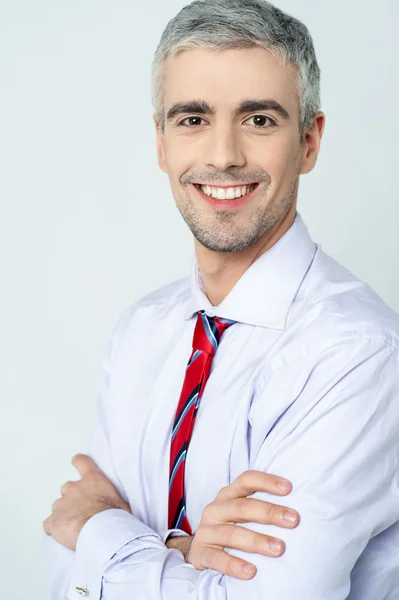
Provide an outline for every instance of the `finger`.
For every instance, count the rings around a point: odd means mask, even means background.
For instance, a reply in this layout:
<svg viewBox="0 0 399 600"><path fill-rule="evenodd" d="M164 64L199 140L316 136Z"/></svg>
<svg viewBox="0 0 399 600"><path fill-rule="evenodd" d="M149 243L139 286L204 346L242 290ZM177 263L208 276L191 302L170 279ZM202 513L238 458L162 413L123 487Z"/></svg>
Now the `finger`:
<svg viewBox="0 0 399 600"><path fill-rule="evenodd" d="M248 553L252 553L274 557L281 556L285 550L285 544L283 540L268 535L264 535L237 525L224 525L216 526L201 526L201 539L206 540L206 544L212 546L218 546L222 548L230 548L243 551Z"/></svg>
<svg viewBox="0 0 399 600"><path fill-rule="evenodd" d="M281 527L290 528L298 526L300 517L297 511L281 505L277 505L261 500L253 498L236 498L225 500L216 500L212 503L206 506L203 512L203 517L205 522L218 523L242 523L253 522L263 524L272 524Z"/></svg>
<svg viewBox="0 0 399 600"><path fill-rule="evenodd" d="M73 481L67 481L67 482L63 484L60 490L61 496L63 497L73 485L74 484L77 482Z"/></svg>
<svg viewBox="0 0 399 600"><path fill-rule="evenodd" d="M285 495L292 490L292 483L276 475L256 470L248 470L239 475L231 484L221 489L217 497L225 498L245 497L257 491L262 491L277 495ZM281 487L282 485L286 485L285 489Z"/></svg>
<svg viewBox="0 0 399 600"><path fill-rule="evenodd" d="M72 463L79 472L82 477L94 470L99 471L101 470L99 468L92 458L87 455L83 454L76 454L72 459Z"/></svg>
<svg viewBox="0 0 399 600"><path fill-rule="evenodd" d="M219 548L214 548L206 546L201 548L200 553L201 569L210 568L222 574L241 579L251 579L255 574L257 569L254 565L245 561L240 558L229 555L223 550ZM198 569L198 564L194 566Z"/></svg>
<svg viewBox="0 0 399 600"><path fill-rule="evenodd" d="M51 517L50 515L43 523L43 528L46 534L51 535Z"/></svg>
<svg viewBox="0 0 399 600"><path fill-rule="evenodd" d="M52 512L54 512L56 510L57 506L61 500L61 498L58 498L57 500L53 502L52 507Z"/></svg>

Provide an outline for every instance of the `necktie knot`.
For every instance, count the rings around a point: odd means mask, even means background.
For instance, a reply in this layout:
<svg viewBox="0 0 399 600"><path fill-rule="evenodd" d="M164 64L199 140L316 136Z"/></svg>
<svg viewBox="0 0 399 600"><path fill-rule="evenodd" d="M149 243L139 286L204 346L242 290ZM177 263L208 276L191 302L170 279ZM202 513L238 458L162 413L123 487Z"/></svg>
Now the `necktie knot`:
<svg viewBox="0 0 399 600"><path fill-rule="evenodd" d="M214 355L216 351L223 333L228 327L235 323L235 321L218 317L210 317L204 313L206 311L199 311L193 338L193 349L202 351L212 356Z"/></svg>

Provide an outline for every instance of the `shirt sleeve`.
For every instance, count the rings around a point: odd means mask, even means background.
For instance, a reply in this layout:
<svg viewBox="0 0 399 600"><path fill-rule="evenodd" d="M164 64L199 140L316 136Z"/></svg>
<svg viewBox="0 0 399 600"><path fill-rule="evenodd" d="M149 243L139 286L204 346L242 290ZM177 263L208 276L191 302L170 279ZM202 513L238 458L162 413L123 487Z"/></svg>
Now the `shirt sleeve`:
<svg viewBox="0 0 399 600"><path fill-rule="evenodd" d="M178 549L167 549L159 535L126 511L112 509L95 515L84 526L78 539L76 554L79 567L79 582L84 582L92 600L127 600L144 597L148 600L242 600L245 596L255 600L345 600L350 592L350 573L370 539L399 520L399 416L398 350L384 340L352 338L325 351L318 356L299 360L280 368L265 379L265 384L253 400L257 408L258 421L252 424L253 440L259 439L263 426L263 439L253 451L251 468L287 477L293 484L293 490L282 502L300 512L300 523L295 529L283 529L273 525L243 523L239 526L284 539L286 546L284 554L277 558L227 549L230 554L241 557L256 565L258 573L250 580L241 580L223 575L210 569L199 571L186 562ZM293 395L284 413L276 416L275 423L262 422L262 412L259 408L273 401L277 394L289 394ZM251 496L276 504L283 499L258 491ZM69 599L81 597L74 592L77 582L71 586ZM294 382L302 382L299 391Z"/></svg>
<svg viewBox="0 0 399 600"><path fill-rule="evenodd" d="M126 329L126 325L131 313L132 307L129 307L119 319L111 335L103 358L101 371L102 375L101 387L96 406L96 417L90 440L88 453L115 486L123 499L128 502L126 493L115 472L109 447L107 425L108 420L106 411L107 403L111 360L121 337ZM77 569L76 553L70 550L59 543L50 535L46 535L43 540L43 548L46 560L50 570L50 600L65 600L73 574Z"/></svg>

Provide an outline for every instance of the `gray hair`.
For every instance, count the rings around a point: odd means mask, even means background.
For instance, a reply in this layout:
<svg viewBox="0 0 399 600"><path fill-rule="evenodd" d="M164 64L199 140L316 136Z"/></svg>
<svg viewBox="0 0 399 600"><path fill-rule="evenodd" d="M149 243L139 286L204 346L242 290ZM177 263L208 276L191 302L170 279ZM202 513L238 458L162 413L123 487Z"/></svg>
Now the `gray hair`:
<svg viewBox="0 0 399 600"><path fill-rule="evenodd" d="M163 99L163 65L168 56L175 55L181 51L199 48L218 50L227 49L241 49L259 46L266 48L283 66L290 64L296 67L294 77L298 92L300 111L300 120L299 127L301 144L312 125L315 116L320 109L320 73L311 36L307 28L302 22L282 11L265 0L195 0L188 5L182 8L178 14L168 22L155 52L152 64L152 102L160 129L164 132L165 122Z"/></svg>

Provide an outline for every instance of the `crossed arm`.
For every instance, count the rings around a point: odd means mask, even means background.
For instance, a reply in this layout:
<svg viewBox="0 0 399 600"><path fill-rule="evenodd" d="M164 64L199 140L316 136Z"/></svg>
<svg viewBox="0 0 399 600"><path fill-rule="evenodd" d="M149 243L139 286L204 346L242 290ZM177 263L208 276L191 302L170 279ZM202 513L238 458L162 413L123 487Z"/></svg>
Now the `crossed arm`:
<svg viewBox="0 0 399 600"><path fill-rule="evenodd" d="M371 538L399 520L398 476L397 467L399 428L397 413L398 383L391 375L399 369L398 351L380 340L354 340L338 350L344 354L345 373L337 373L334 382L317 378L317 389L310 379L296 400L307 412L294 428L286 433L272 451L261 444L251 466L257 470L283 474L294 484L289 503L302 515L300 525L295 529L284 531L286 550L278 560L262 555L226 549L228 553L253 563L258 568L255 577L246 581L223 575L211 569L200 571L186 563L182 554L165 546L164 539L123 508L111 508L95 514L86 521L77 538L76 553L62 551L64 555L58 563L60 578L51 600L64 600L69 579L70 598L79 597L75 589L84 583L90 590L90 599L128 600L145 595L149 600L195 599L200 600L239 600L246 594L250 597L268 600L300 598L343 600L350 594L350 573ZM274 376L264 390L264 402L283 388L284 376ZM267 535L280 536L276 526L252 523L245 523L246 528ZM276 499L268 492L257 492L251 497L272 502ZM105 460L99 466L111 480L114 476ZM55 547L51 536L47 541Z"/></svg>

